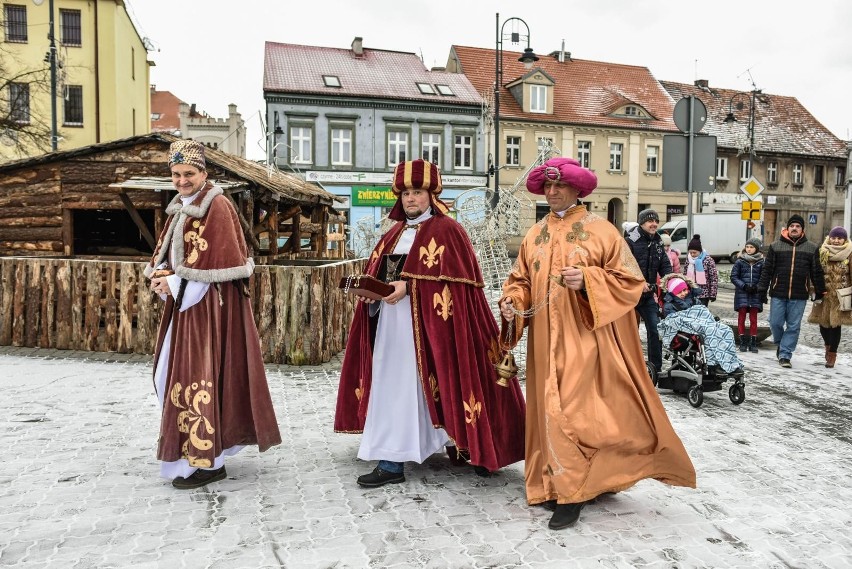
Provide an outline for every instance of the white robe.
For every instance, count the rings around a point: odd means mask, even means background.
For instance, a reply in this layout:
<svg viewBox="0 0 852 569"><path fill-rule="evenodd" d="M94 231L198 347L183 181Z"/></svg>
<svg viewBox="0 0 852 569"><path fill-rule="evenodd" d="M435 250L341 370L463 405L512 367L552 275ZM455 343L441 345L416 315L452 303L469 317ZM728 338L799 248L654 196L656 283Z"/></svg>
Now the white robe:
<svg viewBox="0 0 852 569"><path fill-rule="evenodd" d="M155 387L160 407L161 413L164 407L166 384L169 366L169 356L172 332L172 323L170 323L165 335L163 345L155 369ZM195 281L187 281L180 309L181 313L201 301L207 293L210 285L206 283ZM171 462L161 462L160 476L169 480L179 477L187 478L196 471L197 467L190 466L187 459L181 459ZM239 445L226 449L215 459L211 469L217 469L223 466L225 456L231 456L237 454L246 445ZM170 275L167 279L172 295L176 294L179 289L181 278L175 275ZM180 198L185 206L193 202L198 193L192 196ZM170 256L172 266L176 265L175 259L171 258L172 250ZM166 299L166 295L160 295L162 300Z"/></svg>
<svg viewBox="0 0 852 569"><path fill-rule="evenodd" d="M414 461L421 464L428 456L439 451L449 440L443 428L434 428L417 369L410 297L406 295L395 305L382 302L370 306L372 315L374 305L378 308L379 316L372 362L372 381L369 404L358 457L363 460L384 460L398 462ZM416 233L415 229L405 229L392 253L405 254L409 252ZM409 224L419 223L431 217L431 211L416 219L409 220Z"/></svg>

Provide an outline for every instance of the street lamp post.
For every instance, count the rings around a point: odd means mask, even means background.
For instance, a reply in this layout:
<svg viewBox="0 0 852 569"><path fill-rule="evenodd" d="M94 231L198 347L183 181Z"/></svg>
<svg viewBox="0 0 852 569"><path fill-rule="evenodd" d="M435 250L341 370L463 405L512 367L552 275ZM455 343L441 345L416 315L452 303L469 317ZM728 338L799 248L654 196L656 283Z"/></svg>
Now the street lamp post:
<svg viewBox="0 0 852 569"><path fill-rule="evenodd" d="M530 33L528 25L520 18L512 17L505 20L501 26L499 13L496 13L496 50L494 96L494 153L492 163L489 168L489 173L493 174L494 180L494 192L493 203L495 207L499 200L499 160L500 150L499 145L500 137L499 133L500 117L500 91L503 80L503 39L509 39L512 44L518 44L522 39L526 39L526 47L523 54L518 60L523 63L526 69L530 69L535 61L539 59L530 47ZM526 35L520 34L517 27L509 33L505 33L505 26L510 22L515 22L515 25L522 24L526 31Z"/></svg>
<svg viewBox="0 0 852 569"><path fill-rule="evenodd" d="M755 144L754 140L755 136L755 117L756 101L759 100L764 103L763 98L758 99L758 95L762 95L762 90L754 88L748 97L745 93L739 92L734 94L729 101L729 111L723 122L730 124L738 122L734 112L734 100L741 99L736 104L736 109L740 111L744 109L746 102L749 106L749 116L747 128L748 152L750 156L756 155L754 150Z"/></svg>
<svg viewBox="0 0 852 569"><path fill-rule="evenodd" d="M51 148L53 152L57 151L58 147L57 116L57 52L55 40L54 13L54 0L49 0L49 30L48 34L49 44L49 51L47 55L50 66L51 108ZM37 7L43 4L43 0L32 0Z"/></svg>

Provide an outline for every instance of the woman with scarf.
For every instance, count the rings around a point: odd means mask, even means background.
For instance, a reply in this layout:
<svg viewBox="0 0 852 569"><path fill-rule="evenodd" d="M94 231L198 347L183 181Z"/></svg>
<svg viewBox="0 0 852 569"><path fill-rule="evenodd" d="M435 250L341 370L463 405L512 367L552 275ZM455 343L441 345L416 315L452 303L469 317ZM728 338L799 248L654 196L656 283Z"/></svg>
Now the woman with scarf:
<svg viewBox="0 0 852 569"><path fill-rule="evenodd" d="M852 253L852 242L849 241L847 231L839 226L832 229L819 250L819 260L825 274L826 293L821 303L814 303L807 322L819 324L821 334L825 344L825 368L834 368L841 336L841 325L852 325L852 310L842 310L836 290L852 286L852 273L850 267L850 253Z"/></svg>
<svg viewBox="0 0 852 569"><path fill-rule="evenodd" d="M688 244L687 248L688 250L687 261L683 269L683 274L697 284L702 289L699 299L704 306L708 306L709 303L716 300L717 292L718 276L715 262L709 254L703 249L699 234L695 234Z"/></svg>
<svg viewBox="0 0 852 569"><path fill-rule="evenodd" d="M764 295L758 293L758 286L765 259L760 250L762 243L758 238L752 238L747 241L731 272L731 282L735 285L734 308L738 313L738 330L741 352L749 351L757 354L757 314L762 311ZM747 315L749 319L749 326L750 336L746 336L745 321Z"/></svg>

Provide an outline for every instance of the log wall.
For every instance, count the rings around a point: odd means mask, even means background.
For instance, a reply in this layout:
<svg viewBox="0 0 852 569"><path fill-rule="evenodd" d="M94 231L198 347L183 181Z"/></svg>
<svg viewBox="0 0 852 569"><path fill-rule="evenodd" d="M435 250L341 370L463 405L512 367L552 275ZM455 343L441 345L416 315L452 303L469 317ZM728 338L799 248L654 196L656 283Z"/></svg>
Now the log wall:
<svg viewBox="0 0 852 569"><path fill-rule="evenodd" d="M127 262L8 257L0 259L0 345L6 345L94 351L153 354L159 324L162 301L148 289L148 281L143 275L144 263ZM257 266L250 283L253 309L265 362L299 365L313 365L329 361L333 355L343 350L354 308L354 301L337 288L340 279L349 274L362 272L363 259L316 266Z"/></svg>

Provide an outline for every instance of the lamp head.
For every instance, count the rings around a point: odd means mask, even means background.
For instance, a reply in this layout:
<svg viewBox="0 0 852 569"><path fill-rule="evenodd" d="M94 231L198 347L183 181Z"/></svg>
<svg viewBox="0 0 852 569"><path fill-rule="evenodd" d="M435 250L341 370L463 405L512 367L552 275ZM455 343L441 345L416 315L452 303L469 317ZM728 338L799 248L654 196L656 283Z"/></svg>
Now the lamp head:
<svg viewBox="0 0 852 569"><path fill-rule="evenodd" d="M737 122L737 120L733 113L734 112L729 112L724 120L724 122L730 124L736 122Z"/></svg>
<svg viewBox="0 0 852 569"><path fill-rule="evenodd" d="M539 58L533 51L530 47L526 47L523 54L518 60L523 63L526 69L531 69L534 62L538 61Z"/></svg>

